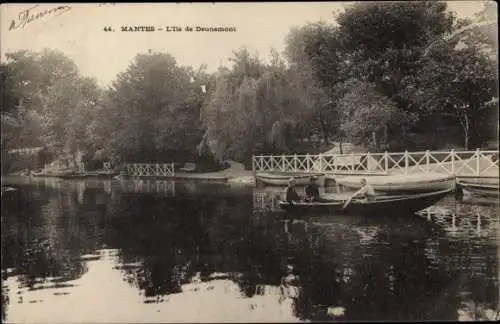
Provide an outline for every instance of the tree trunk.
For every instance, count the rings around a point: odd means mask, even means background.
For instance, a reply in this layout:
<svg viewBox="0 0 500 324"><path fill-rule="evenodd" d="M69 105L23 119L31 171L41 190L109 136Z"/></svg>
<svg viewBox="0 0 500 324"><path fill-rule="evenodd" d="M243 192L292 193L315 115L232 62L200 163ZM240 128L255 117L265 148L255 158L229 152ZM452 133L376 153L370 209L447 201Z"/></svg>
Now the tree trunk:
<svg viewBox="0 0 500 324"><path fill-rule="evenodd" d="M388 126L386 123L384 126L384 143L387 145L385 145L387 149L388 137Z"/></svg>
<svg viewBox="0 0 500 324"><path fill-rule="evenodd" d="M469 137L468 132L469 131L465 130L464 139L464 150L468 150L469 144Z"/></svg>
<svg viewBox="0 0 500 324"><path fill-rule="evenodd" d="M463 122L460 118L460 122L462 126L464 133L464 150L468 150L469 148L469 129L470 125L469 123L469 119L467 115L464 115L463 118Z"/></svg>
<svg viewBox="0 0 500 324"><path fill-rule="evenodd" d="M325 121L323 119L321 115L320 115L318 119L320 119L319 120L321 131L322 132L325 144L325 145L328 144L329 139L328 134L327 126L325 125Z"/></svg>
<svg viewBox="0 0 500 324"><path fill-rule="evenodd" d="M377 136L377 132L375 130L373 133L372 131L373 141L375 148L376 152L380 152L380 136Z"/></svg>

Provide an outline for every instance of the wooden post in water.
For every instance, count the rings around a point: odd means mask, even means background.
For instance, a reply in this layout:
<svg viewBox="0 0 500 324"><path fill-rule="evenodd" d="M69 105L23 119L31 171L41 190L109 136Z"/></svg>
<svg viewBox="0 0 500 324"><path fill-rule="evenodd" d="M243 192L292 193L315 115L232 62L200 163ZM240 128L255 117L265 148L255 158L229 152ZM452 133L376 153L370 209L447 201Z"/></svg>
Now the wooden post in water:
<svg viewBox="0 0 500 324"><path fill-rule="evenodd" d="M408 173L408 166L409 168L408 161L408 152L406 149L404 154L405 162L405 168L404 173L406 177Z"/></svg>
<svg viewBox="0 0 500 324"><path fill-rule="evenodd" d="M478 236L481 236L481 216L479 211L477 211L477 230L476 228Z"/></svg>
<svg viewBox="0 0 500 324"><path fill-rule="evenodd" d="M480 150L478 147L476 150L476 173L475 175L479 176L480 172Z"/></svg>
<svg viewBox="0 0 500 324"><path fill-rule="evenodd" d="M430 169L430 155L429 157L430 153L429 150L426 150L425 157L426 155L426 172L429 173Z"/></svg>
<svg viewBox="0 0 500 324"><path fill-rule="evenodd" d="M451 169L452 175L456 176L455 171L455 154L454 149L451 149L451 153L450 151L451 157L451 165L452 171Z"/></svg>
<svg viewBox="0 0 500 324"><path fill-rule="evenodd" d="M385 172L387 175L389 167L388 166L388 153L389 152L385 151L384 155L385 167L384 165L385 169Z"/></svg>

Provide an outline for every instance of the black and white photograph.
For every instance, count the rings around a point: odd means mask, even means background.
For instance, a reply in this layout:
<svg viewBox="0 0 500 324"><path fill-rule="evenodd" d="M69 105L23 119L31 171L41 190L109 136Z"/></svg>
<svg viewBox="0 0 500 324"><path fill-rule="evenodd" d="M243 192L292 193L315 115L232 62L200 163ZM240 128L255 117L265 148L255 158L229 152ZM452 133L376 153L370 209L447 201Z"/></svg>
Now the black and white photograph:
<svg viewBox="0 0 500 324"><path fill-rule="evenodd" d="M78 3L1 3L0 10L1 193L1 323L187 323L500 321L499 129L498 2L478 1L417 1Z"/></svg>

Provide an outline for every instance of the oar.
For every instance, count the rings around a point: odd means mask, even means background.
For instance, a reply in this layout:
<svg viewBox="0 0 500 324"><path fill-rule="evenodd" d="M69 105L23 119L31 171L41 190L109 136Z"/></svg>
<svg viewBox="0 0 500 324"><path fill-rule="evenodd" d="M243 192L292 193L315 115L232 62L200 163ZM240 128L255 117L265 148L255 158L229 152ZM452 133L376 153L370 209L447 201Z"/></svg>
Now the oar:
<svg viewBox="0 0 500 324"><path fill-rule="evenodd" d="M352 199L352 197L350 197L344 204L342 207L342 209L345 209L351 201Z"/></svg>

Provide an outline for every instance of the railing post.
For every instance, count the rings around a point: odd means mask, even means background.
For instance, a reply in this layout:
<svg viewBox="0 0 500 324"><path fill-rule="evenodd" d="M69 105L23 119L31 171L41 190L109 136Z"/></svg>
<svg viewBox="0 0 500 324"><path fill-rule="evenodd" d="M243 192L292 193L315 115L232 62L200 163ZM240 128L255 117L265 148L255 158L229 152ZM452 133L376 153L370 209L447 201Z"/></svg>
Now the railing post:
<svg viewBox="0 0 500 324"><path fill-rule="evenodd" d="M386 150L384 153L384 164L385 164L384 166L385 170L384 170L387 175L389 169L388 158L388 153Z"/></svg>
<svg viewBox="0 0 500 324"><path fill-rule="evenodd" d="M404 173L406 177L408 173L408 166L409 168L408 161L408 152L406 149L404 154L405 160L405 168Z"/></svg>
<svg viewBox="0 0 500 324"><path fill-rule="evenodd" d="M430 151L428 150L427 149L425 154L426 156L426 172L429 173L430 169Z"/></svg>
<svg viewBox="0 0 500 324"><path fill-rule="evenodd" d="M338 169L338 165L337 154L335 153L333 153L333 158L334 168L334 172L337 173Z"/></svg>
<svg viewBox="0 0 500 324"><path fill-rule="evenodd" d="M480 150L478 147L476 150L476 173L475 175L479 176L480 174Z"/></svg>
<svg viewBox="0 0 500 324"><path fill-rule="evenodd" d="M306 154L306 172L310 172L310 165L309 154Z"/></svg>
<svg viewBox="0 0 500 324"><path fill-rule="evenodd" d="M370 171L369 161L371 160L371 156L370 152L368 152L365 157L365 161L366 165L365 170L368 174L371 170Z"/></svg>
<svg viewBox="0 0 500 324"><path fill-rule="evenodd" d="M294 172L295 172L299 171L297 169L297 156L298 155L294 154L293 159L294 163L293 164L294 168Z"/></svg>
<svg viewBox="0 0 500 324"><path fill-rule="evenodd" d="M452 168L451 172L453 176L456 176L455 171L455 153L454 149L451 149L451 153L450 151L451 157L451 168Z"/></svg>
<svg viewBox="0 0 500 324"><path fill-rule="evenodd" d="M281 156L281 163L282 161L281 166L281 171L284 172L285 172L285 156L283 153Z"/></svg>

